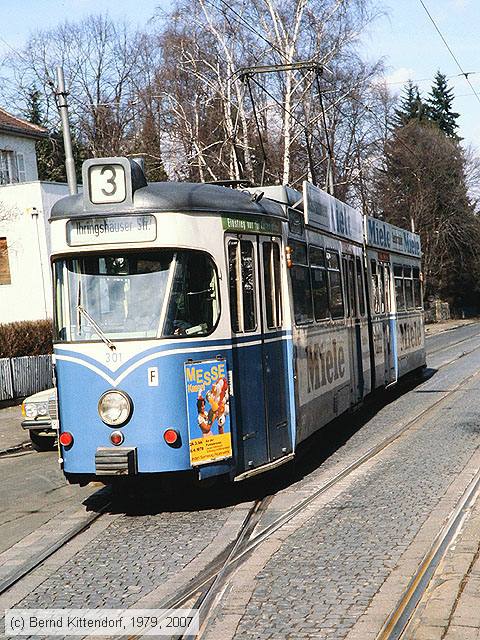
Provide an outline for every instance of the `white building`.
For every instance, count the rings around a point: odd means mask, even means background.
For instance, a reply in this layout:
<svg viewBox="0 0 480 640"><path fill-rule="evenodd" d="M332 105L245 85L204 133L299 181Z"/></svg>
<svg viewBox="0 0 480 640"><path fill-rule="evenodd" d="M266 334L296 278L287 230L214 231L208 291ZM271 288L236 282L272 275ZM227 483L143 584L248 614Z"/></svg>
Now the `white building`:
<svg viewBox="0 0 480 640"><path fill-rule="evenodd" d="M15 117L0 109L0 323L51 318L52 312L51 274L49 260L49 230L48 219L52 205L61 197L68 194L67 184L38 181L35 142L47 135L43 128Z"/></svg>

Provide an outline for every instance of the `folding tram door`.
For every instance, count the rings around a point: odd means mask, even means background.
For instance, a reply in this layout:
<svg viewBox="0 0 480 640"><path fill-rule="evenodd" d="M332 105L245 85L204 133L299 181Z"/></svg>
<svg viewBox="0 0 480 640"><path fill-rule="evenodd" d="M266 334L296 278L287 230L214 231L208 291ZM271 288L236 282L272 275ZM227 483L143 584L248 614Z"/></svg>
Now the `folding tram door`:
<svg viewBox="0 0 480 640"><path fill-rule="evenodd" d="M233 338L233 367L236 425L241 460L239 469L250 470L289 454L292 449L291 437L288 422L286 362L287 352L283 334L282 253L280 240L274 237L245 234L226 234L225 239L227 249L230 307Z"/></svg>
<svg viewBox="0 0 480 640"><path fill-rule="evenodd" d="M395 306L392 285L392 275L390 261L390 256L386 255L384 259L380 256L379 267L383 285L385 317L383 324L385 351L385 379L386 385L395 384L398 378L397 359L396 319Z"/></svg>

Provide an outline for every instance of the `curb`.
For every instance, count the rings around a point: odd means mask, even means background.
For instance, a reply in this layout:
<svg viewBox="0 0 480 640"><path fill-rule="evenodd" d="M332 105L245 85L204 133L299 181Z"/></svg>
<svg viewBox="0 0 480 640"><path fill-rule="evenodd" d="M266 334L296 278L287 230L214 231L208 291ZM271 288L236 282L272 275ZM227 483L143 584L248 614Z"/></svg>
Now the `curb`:
<svg viewBox="0 0 480 640"><path fill-rule="evenodd" d="M425 333L426 337L432 337L439 334L458 329L473 325L480 322L478 319L463 324L455 325L446 327L438 331L432 333L428 332L428 326L434 327L435 323L430 324L425 326Z"/></svg>

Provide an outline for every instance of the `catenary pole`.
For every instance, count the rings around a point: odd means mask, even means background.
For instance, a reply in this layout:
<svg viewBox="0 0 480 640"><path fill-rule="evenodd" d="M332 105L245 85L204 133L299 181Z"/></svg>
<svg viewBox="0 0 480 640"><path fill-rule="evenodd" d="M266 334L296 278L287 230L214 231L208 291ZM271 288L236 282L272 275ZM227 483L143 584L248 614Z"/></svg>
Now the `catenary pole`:
<svg viewBox="0 0 480 640"><path fill-rule="evenodd" d="M65 154L65 164L67 177L67 181L70 195L76 195L78 192L75 165L72 148L71 136L68 115L67 93L65 87L65 83L63 67L57 66L56 70L57 86L55 91L55 95L57 100L57 106L61 117Z"/></svg>

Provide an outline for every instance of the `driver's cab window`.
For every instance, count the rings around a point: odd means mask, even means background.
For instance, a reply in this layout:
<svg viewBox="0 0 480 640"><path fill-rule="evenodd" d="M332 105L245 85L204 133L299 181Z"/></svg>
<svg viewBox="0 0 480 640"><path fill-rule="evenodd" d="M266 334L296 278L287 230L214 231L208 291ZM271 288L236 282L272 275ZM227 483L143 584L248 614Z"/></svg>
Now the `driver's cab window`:
<svg viewBox="0 0 480 640"><path fill-rule="evenodd" d="M207 255L199 252L189 251L176 254L170 298L165 321L163 336L183 336L206 335L212 331L217 321L219 314L219 306L217 278L213 263Z"/></svg>

